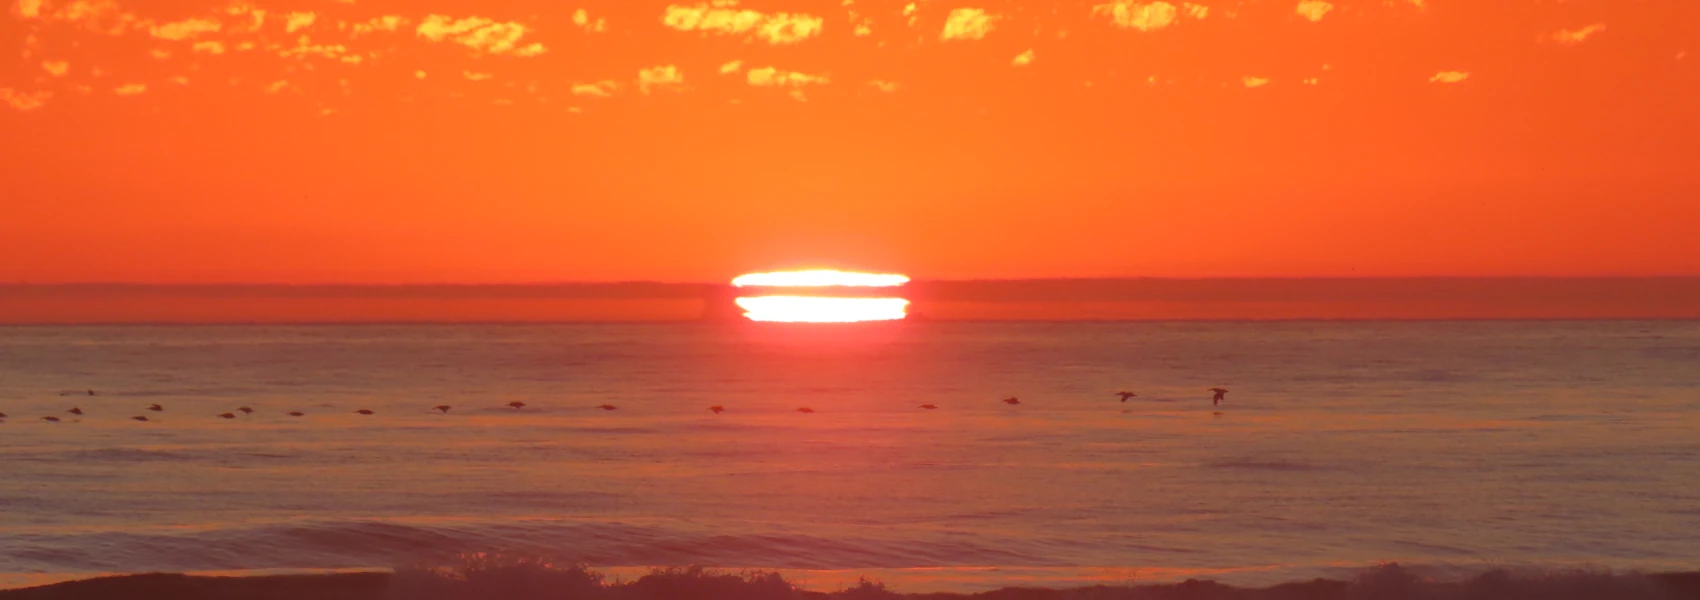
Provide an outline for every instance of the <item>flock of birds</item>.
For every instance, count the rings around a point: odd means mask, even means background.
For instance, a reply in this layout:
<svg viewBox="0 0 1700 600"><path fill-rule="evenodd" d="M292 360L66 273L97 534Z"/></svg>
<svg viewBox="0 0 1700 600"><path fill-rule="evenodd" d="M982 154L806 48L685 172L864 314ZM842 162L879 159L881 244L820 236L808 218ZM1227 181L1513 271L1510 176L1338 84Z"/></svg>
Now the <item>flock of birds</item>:
<svg viewBox="0 0 1700 600"><path fill-rule="evenodd" d="M236 411L246 415L252 415L256 410L247 406L240 406L233 412L220 413L215 416L222 419L236 419ZM1206 390L1212 392L1212 406L1219 406L1224 399L1229 390L1217 387ZM1136 393L1122 391L1115 394L1124 403L1132 398L1139 397ZM527 406L526 402L514 401L504 405L517 411L523 410ZM84 392L63 392L60 396L77 395L97 396L97 392L91 389ZM147 406L146 410L156 413L165 412L165 407L156 403ZM431 408L445 415L454 408L449 405L437 405ZM1001 401L1011 406L1021 404L1019 398L1013 396ZM724 406L717 405L706 408L717 415L727 410ZM373 410L361 408L352 412L359 415L368 416L375 414ZM61 417L50 415L40 419L50 423L58 423L62 421ZM605 411L617 410L617 406L605 403L594 407ZM79 417L86 413L78 407L74 407L65 412ZM140 422L148 422L152 420L147 415L136 415L129 419ZM935 410L939 408L936 404L920 404L918 408L926 410ZM800 407L795 410L801 413L810 414L817 411L808 407ZM285 414L291 417L303 417L306 413L299 411L292 411ZM0 423L4 423L8 416L4 412L0 412Z"/></svg>

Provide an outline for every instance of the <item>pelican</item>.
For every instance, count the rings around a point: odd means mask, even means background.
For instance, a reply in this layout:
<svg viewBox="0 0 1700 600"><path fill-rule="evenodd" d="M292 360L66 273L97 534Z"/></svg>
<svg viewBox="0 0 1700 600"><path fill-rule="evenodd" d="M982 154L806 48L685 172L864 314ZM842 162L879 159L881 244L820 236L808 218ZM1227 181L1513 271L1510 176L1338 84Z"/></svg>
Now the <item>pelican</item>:
<svg viewBox="0 0 1700 600"><path fill-rule="evenodd" d="M1121 402L1125 403L1129 399L1133 397L1137 397L1137 394L1131 392L1124 391L1114 394L1120 398Z"/></svg>
<svg viewBox="0 0 1700 600"><path fill-rule="evenodd" d="M75 407L67 411L67 412L71 414L80 415L78 416L85 414L79 408Z"/></svg>
<svg viewBox="0 0 1700 600"><path fill-rule="evenodd" d="M368 409L361 409L354 412L362 415L371 415L375 413Z"/></svg>
<svg viewBox="0 0 1700 600"><path fill-rule="evenodd" d="M715 405L717 406L712 406L706 409L715 413L715 414L719 414L725 410L723 406Z"/></svg>
<svg viewBox="0 0 1700 600"><path fill-rule="evenodd" d="M439 405L434 407L434 410L440 411L441 413L446 415L451 409L451 406L445 405Z"/></svg>
<svg viewBox="0 0 1700 600"><path fill-rule="evenodd" d="M130 419L140 422L145 422L149 421L149 418L145 416L135 416Z"/></svg>
<svg viewBox="0 0 1700 600"><path fill-rule="evenodd" d="M47 416L42 418L42 420L47 421L53 423L58 423L62 420L58 417L54 416Z"/></svg>
<svg viewBox="0 0 1700 600"><path fill-rule="evenodd" d="M1001 400L1003 402L1010 405L1016 405L1020 404L1018 397L1012 397Z"/></svg>
<svg viewBox="0 0 1700 600"><path fill-rule="evenodd" d="M147 407L147 410L158 412L163 412L163 407L159 404L152 404Z"/></svg>
<svg viewBox="0 0 1700 600"><path fill-rule="evenodd" d="M304 416L304 413L297 411L294 411L287 413L290 416L295 417L299 417Z"/></svg>
<svg viewBox="0 0 1700 600"><path fill-rule="evenodd" d="M618 408L613 405L605 403L596 407L603 410L608 411L616 410Z"/></svg>
<svg viewBox="0 0 1700 600"><path fill-rule="evenodd" d="M1211 388L1206 391L1213 392L1213 406L1218 405L1225 399L1225 395L1230 391L1223 388Z"/></svg>
<svg viewBox="0 0 1700 600"><path fill-rule="evenodd" d="M253 413L253 409L250 407L244 406L236 409L246 415Z"/></svg>
<svg viewBox="0 0 1700 600"><path fill-rule="evenodd" d="M235 419L235 414L228 412L224 413L216 415L220 418L227 419Z"/></svg>
<svg viewBox="0 0 1700 600"><path fill-rule="evenodd" d="M934 410L938 408L935 404L924 404L919 406L919 408L930 410Z"/></svg>
<svg viewBox="0 0 1700 600"><path fill-rule="evenodd" d="M519 401L514 401L505 405L511 407L517 411L524 408L527 405L523 402Z"/></svg>
<svg viewBox="0 0 1700 600"><path fill-rule="evenodd" d="M6 413L0 412L0 419L3 419L7 417Z"/></svg>
<svg viewBox="0 0 1700 600"><path fill-rule="evenodd" d="M797 412L806 413L814 413L815 411L811 408L805 407L797 408Z"/></svg>
<svg viewBox="0 0 1700 600"><path fill-rule="evenodd" d="M95 396L96 392L91 389L87 389L89 390L86 390L88 396Z"/></svg>

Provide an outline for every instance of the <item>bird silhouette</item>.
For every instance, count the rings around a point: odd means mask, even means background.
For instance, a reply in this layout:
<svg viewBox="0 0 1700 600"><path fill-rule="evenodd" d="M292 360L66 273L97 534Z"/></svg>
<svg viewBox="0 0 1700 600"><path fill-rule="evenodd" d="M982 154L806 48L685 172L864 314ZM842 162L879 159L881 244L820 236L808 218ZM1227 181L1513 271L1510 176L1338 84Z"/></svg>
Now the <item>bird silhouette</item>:
<svg viewBox="0 0 1700 600"><path fill-rule="evenodd" d="M145 416L135 416L130 419L140 422L145 422L149 421L149 418Z"/></svg>
<svg viewBox="0 0 1700 600"><path fill-rule="evenodd" d="M227 412L216 415L220 418L227 419L234 419L235 417L234 413Z"/></svg>
<svg viewBox="0 0 1700 600"><path fill-rule="evenodd" d="M519 401L514 401L505 405L511 407L517 411L525 407L527 405L523 402Z"/></svg>
<svg viewBox="0 0 1700 600"><path fill-rule="evenodd" d="M1225 395L1230 391L1223 388L1211 388L1207 390L1213 392L1213 406L1218 405L1225 399Z"/></svg>
<svg viewBox="0 0 1700 600"><path fill-rule="evenodd" d="M0 412L0 419L3 419L7 417L6 413Z"/></svg>
<svg viewBox="0 0 1700 600"><path fill-rule="evenodd" d="M618 408L613 405L604 403L596 407L603 410L608 411L616 410Z"/></svg>
<svg viewBox="0 0 1700 600"><path fill-rule="evenodd" d="M354 412L358 414L365 415L371 415L375 413L368 409L360 409Z"/></svg>
<svg viewBox="0 0 1700 600"><path fill-rule="evenodd" d="M237 409L237 410L245 414L245 415L250 414L255 410L250 407L244 406Z"/></svg>
<svg viewBox="0 0 1700 600"><path fill-rule="evenodd" d="M297 411L293 411L286 414L289 416L295 417L299 417L304 416L304 413Z"/></svg>
<svg viewBox="0 0 1700 600"><path fill-rule="evenodd" d="M451 406L445 405L439 405L434 407L434 410L440 411L443 414L447 414L451 410Z"/></svg>
<svg viewBox="0 0 1700 600"><path fill-rule="evenodd" d="M53 423L57 423L61 422L61 418L54 416L47 416L42 418L42 420L47 421Z"/></svg>
<svg viewBox="0 0 1700 600"><path fill-rule="evenodd" d="M712 406L706 409L713 412L718 415L726 409L722 406L716 405L717 406Z"/></svg>
<svg viewBox="0 0 1700 600"><path fill-rule="evenodd" d="M90 396L95 396L96 394L95 390L90 389L88 390L87 391L87 395Z"/></svg>
<svg viewBox="0 0 1700 600"><path fill-rule="evenodd" d="M1129 399L1133 397L1137 397L1137 394L1125 391L1124 391L1114 394L1120 397L1121 402L1125 403Z"/></svg>
<svg viewBox="0 0 1700 600"><path fill-rule="evenodd" d="M938 408L935 404L924 404L919 406L919 408L930 410L934 410Z"/></svg>
<svg viewBox="0 0 1700 600"><path fill-rule="evenodd" d="M1011 405L1016 405L1020 404L1020 400L1016 397L1011 397L1001 400L1005 403Z"/></svg>
<svg viewBox="0 0 1700 600"><path fill-rule="evenodd" d="M797 412L806 413L814 413L815 411L811 408L805 407L797 408Z"/></svg>
<svg viewBox="0 0 1700 600"><path fill-rule="evenodd" d="M79 416L84 414L84 412L80 410L80 408L75 407L67 411L67 412L71 414L79 415Z"/></svg>
<svg viewBox="0 0 1700 600"><path fill-rule="evenodd" d="M163 412L163 407L159 404L152 404L147 407L147 410L158 412Z"/></svg>

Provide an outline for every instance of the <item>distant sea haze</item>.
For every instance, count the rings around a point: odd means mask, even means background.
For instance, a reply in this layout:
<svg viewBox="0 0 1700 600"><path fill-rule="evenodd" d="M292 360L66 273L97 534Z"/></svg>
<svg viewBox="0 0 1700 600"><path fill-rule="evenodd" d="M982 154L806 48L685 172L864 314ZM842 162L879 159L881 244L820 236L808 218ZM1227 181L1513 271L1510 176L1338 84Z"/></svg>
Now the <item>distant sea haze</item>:
<svg viewBox="0 0 1700 600"><path fill-rule="evenodd" d="M900 295L912 301L910 315L923 320L1031 321L1104 320L1513 319L1700 319L1700 277L1660 278L1181 279L1128 279L917 281L898 289L805 291L795 293ZM472 322L597 322L739 320L739 311L732 303L738 292L726 284L625 282L492 285L423 284L413 285L280 285L0 284L0 324Z"/></svg>

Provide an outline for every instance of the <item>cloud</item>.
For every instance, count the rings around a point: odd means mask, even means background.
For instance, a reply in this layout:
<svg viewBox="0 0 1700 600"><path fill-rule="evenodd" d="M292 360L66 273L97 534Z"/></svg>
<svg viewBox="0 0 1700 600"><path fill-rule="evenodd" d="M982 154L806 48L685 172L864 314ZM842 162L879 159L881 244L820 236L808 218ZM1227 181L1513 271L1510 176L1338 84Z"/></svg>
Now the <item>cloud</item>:
<svg viewBox="0 0 1700 600"><path fill-rule="evenodd" d="M611 97L618 88L619 83L609 80L586 84L574 84L571 90L574 95L578 96L601 97Z"/></svg>
<svg viewBox="0 0 1700 600"><path fill-rule="evenodd" d="M493 78L495 74L469 71L463 71L463 76L467 79L473 81L485 81Z"/></svg>
<svg viewBox="0 0 1700 600"><path fill-rule="evenodd" d="M268 94L274 94L279 92L288 87L289 83L284 80L278 80L268 85L265 89Z"/></svg>
<svg viewBox="0 0 1700 600"><path fill-rule="evenodd" d="M724 75L739 72L743 67L743 60L733 60L721 65L719 72Z"/></svg>
<svg viewBox="0 0 1700 600"><path fill-rule="evenodd" d="M26 19L32 19L40 16L43 0L18 0L15 6L15 14ZM12 93L10 89L5 89L8 94Z"/></svg>
<svg viewBox="0 0 1700 600"><path fill-rule="evenodd" d="M300 57L315 56L328 59L333 59L352 64L362 62L363 58L356 55L347 55L348 50L346 46L339 44L313 44L309 36L304 35L297 37L297 44L294 48L285 49L279 52L279 57Z"/></svg>
<svg viewBox="0 0 1700 600"><path fill-rule="evenodd" d="M948 16L943 30L940 36L940 40L975 40L982 39L995 28L995 23L1000 17L996 15L988 14L984 10L976 8L960 8L952 10Z"/></svg>
<svg viewBox="0 0 1700 600"><path fill-rule="evenodd" d="M1091 13L1096 16L1109 16L1116 26L1125 29L1135 29L1143 32L1162 29L1170 26L1178 21L1179 11L1175 5L1161 1L1146 3L1140 3L1133 0L1116 0L1106 4L1095 5Z"/></svg>
<svg viewBox="0 0 1700 600"><path fill-rule="evenodd" d="M894 93L902 86L896 82L881 80L873 80L868 82L868 85L883 93Z"/></svg>
<svg viewBox="0 0 1700 600"><path fill-rule="evenodd" d="M220 22L208 19L187 19L187 20L165 23L152 26L149 29L150 34L156 38L174 41L180 41L196 37L204 33L212 33L220 31L223 26Z"/></svg>
<svg viewBox="0 0 1700 600"><path fill-rule="evenodd" d="M70 65L67 61L61 61L48 60L41 63L42 68L53 77L62 77L67 74Z"/></svg>
<svg viewBox="0 0 1700 600"><path fill-rule="evenodd" d="M1207 6L1190 3L1184 3L1183 7L1188 16L1196 20L1201 20L1207 18L1211 9Z"/></svg>
<svg viewBox="0 0 1700 600"><path fill-rule="evenodd" d="M1252 76L1247 76L1242 78L1243 85L1247 88L1258 88L1269 84L1271 80L1267 78L1256 77Z"/></svg>
<svg viewBox="0 0 1700 600"><path fill-rule="evenodd" d="M575 25L588 32L595 33L600 33L606 31L607 26L606 19L601 18L597 18L593 20L587 11L583 9L578 9L573 14L572 20Z"/></svg>
<svg viewBox="0 0 1700 600"><path fill-rule="evenodd" d="M130 83L118 87L113 90L113 93L120 96L132 96L141 94L147 92L148 85L137 83Z"/></svg>
<svg viewBox="0 0 1700 600"><path fill-rule="evenodd" d="M1467 72L1459 71L1445 71L1435 74L1429 81L1433 83L1453 84L1462 82L1470 78L1471 74Z"/></svg>
<svg viewBox="0 0 1700 600"><path fill-rule="evenodd" d="M1036 56L1034 49L1029 49L1015 57L1012 61L1012 65L1019 67L1031 65Z"/></svg>
<svg viewBox="0 0 1700 600"><path fill-rule="evenodd" d="M54 96L51 92L41 91L28 93L16 91L10 88L0 88L0 102L15 110L22 111L30 111L38 109Z"/></svg>
<svg viewBox="0 0 1700 600"><path fill-rule="evenodd" d="M670 5L665 9L662 20L665 26L680 31L697 31L722 35L750 35L774 45L796 43L820 35L825 19L807 14L775 13L771 15L748 9L739 9L733 0L718 0L710 4L700 3L692 6Z"/></svg>
<svg viewBox="0 0 1700 600"><path fill-rule="evenodd" d="M356 35L365 35L377 32L396 32L409 21L403 17L394 15L386 15L374 18L364 23L357 23L352 26L352 32Z"/></svg>
<svg viewBox="0 0 1700 600"><path fill-rule="evenodd" d="M28 19L39 19L72 25L97 33L108 35L122 35L132 28L144 24L141 19L123 10L115 0L75 0L59 5L51 12L44 12L45 4L38 1L20 0L14 9L15 14Z"/></svg>
<svg viewBox="0 0 1700 600"><path fill-rule="evenodd" d="M207 53L216 55L225 53L225 46L222 42L216 41L203 41L194 43L192 50L198 53Z"/></svg>
<svg viewBox="0 0 1700 600"><path fill-rule="evenodd" d="M670 89L677 90L683 88L685 80L681 71L674 65L664 65L639 70L638 80L640 89L645 94L650 93L652 88Z"/></svg>
<svg viewBox="0 0 1700 600"><path fill-rule="evenodd" d="M417 35L434 42L447 40L486 54L525 57L538 56L546 51L541 42L520 46L520 41L530 30L522 24L515 22L502 23L476 16L457 20L443 15L430 15L416 29Z"/></svg>
<svg viewBox="0 0 1700 600"><path fill-rule="evenodd" d="M1580 44L1596 34L1603 31L1608 27L1603 23L1597 23L1588 25L1576 30L1562 30L1555 33L1551 36L1553 40L1561 44L1568 45L1573 45Z"/></svg>
<svg viewBox="0 0 1700 600"><path fill-rule="evenodd" d="M286 17L286 33L293 33L299 30L312 26L315 22L317 18L316 14L311 12L291 12Z"/></svg>
<svg viewBox="0 0 1700 600"><path fill-rule="evenodd" d="M782 71L773 67L765 67L747 71L746 80L750 85L760 87L787 87L798 88L808 85L819 85L829 83L830 79L823 75L812 75L798 72Z"/></svg>
<svg viewBox="0 0 1700 600"><path fill-rule="evenodd" d="M1319 22L1330 12L1335 8L1333 4L1322 0L1301 0L1296 7L1295 12L1312 22Z"/></svg>

